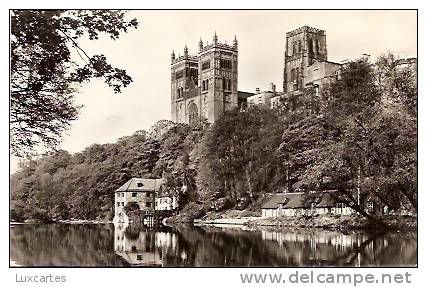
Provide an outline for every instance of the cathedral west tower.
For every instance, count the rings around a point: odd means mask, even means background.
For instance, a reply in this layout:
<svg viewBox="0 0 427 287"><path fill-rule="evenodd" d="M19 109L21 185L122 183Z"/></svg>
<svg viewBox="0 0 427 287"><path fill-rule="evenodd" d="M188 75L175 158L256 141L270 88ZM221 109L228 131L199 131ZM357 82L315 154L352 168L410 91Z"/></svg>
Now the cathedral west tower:
<svg viewBox="0 0 427 287"><path fill-rule="evenodd" d="M176 58L174 53L172 54L171 73L171 116L173 121L182 123L191 124L200 119L205 118L211 123L215 122L226 111L238 106L238 94L237 90L238 82L238 43L236 37L231 45L219 42L216 33L215 33L211 44L204 45L201 39L199 43L199 50L197 56L190 56L186 47L184 51L184 56Z"/></svg>

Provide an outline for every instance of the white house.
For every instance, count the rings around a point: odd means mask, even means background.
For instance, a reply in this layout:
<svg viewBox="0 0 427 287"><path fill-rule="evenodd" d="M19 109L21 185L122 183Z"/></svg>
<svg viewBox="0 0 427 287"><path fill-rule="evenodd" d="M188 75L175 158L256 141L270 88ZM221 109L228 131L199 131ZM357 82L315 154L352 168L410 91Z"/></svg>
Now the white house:
<svg viewBox="0 0 427 287"><path fill-rule="evenodd" d="M132 178L120 187L115 191L115 215L113 221L115 223L125 223L129 222L129 219L125 212L125 207L128 203L133 202L137 203L140 209L147 212L151 212L155 210L156 194L160 190L163 183L163 179L154 179Z"/></svg>
<svg viewBox="0 0 427 287"><path fill-rule="evenodd" d="M171 210L175 210L178 206L178 202L176 197L174 196L160 196L156 198L156 204L155 209L160 211Z"/></svg>

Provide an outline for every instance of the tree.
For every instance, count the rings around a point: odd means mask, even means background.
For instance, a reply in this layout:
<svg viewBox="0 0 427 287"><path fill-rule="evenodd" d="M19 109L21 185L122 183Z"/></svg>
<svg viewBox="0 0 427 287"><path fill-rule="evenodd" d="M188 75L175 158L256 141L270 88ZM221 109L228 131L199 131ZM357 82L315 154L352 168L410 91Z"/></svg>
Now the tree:
<svg viewBox="0 0 427 287"><path fill-rule="evenodd" d="M323 113L311 120L305 119L285 131L281 147L283 151L288 151L289 157L298 158L302 151L304 158L295 177L300 186L308 190L316 189L328 186L338 190L338 199L345 202L360 214L373 220L379 221L378 214L366 213L366 202L371 201L382 207L387 206L390 210L409 209L417 210L416 163L416 120L413 103L417 92L412 86L413 78L402 78L398 81L400 86L413 88L395 88L396 73L393 77L394 65L381 65L381 74L378 74L377 66L363 60L349 63L342 71L340 80L323 89L325 104ZM315 134L309 131L303 121L322 123ZM316 141L311 140L319 131L322 136ZM329 184L325 185L324 178L328 178ZM309 150L310 154L304 154L304 150Z"/></svg>
<svg viewBox="0 0 427 287"><path fill-rule="evenodd" d="M54 147L59 143L62 132L70 127L70 122L77 119L78 113L80 107L74 103L74 95L79 85L88 81L93 78L101 78L117 93L132 82L131 76L127 75L125 70L113 67L108 63L105 55L90 55L80 47L78 40L86 35L91 40L97 40L100 34L106 34L113 40L118 39L120 34L127 32L129 28L135 28L139 25L136 19L125 21L125 11L89 10L12 10L11 15L11 110L10 118L11 126L11 148L14 155L21 156L32 150L34 147L42 144L50 148ZM72 56L72 51L80 57L80 62Z"/></svg>
<svg viewBox="0 0 427 287"><path fill-rule="evenodd" d="M208 198L215 193L222 193L236 204L241 195L247 194L251 197L255 198L265 192L274 190L281 184L280 180L282 172L277 152L283 130L283 123L275 110L264 107L255 106L243 112L235 110L225 113L206 133L200 146L201 152L198 176L198 181L201 185L204 198Z"/></svg>
<svg viewBox="0 0 427 287"><path fill-rule="evenodd" d="M31 161L30 164L11 176L11 219L21 221L35 217L44 220L48 217L50 220L67 219L111 219L114 214L114 191L133 177L154 178L162 176L162 171L170 172L173 178L172 184L167 187L182 188L183 180L182 174L186 174L186 179L195 182L194 177L191 172L195 170L191 160L187 160L203 130L197 130L185 125L180 125L167 132L161 140L146 137L145 132L139 131L115 143L99 145L95 144L78 153L71 155L65 151L58 151L45 156L40 159Z"/></svg>

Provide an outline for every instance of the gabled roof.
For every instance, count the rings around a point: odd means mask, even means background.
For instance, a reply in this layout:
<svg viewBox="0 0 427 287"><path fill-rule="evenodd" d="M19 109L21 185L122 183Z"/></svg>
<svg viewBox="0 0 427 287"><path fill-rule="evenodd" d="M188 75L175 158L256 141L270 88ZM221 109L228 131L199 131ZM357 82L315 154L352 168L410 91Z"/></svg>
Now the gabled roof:
<svg viewBox="0 0 427 287"><path fill-rule="evenodd" d="M150 179L136 178L132 178L120 187L114 191L116 192L137 191L158 191L163 183L163 179Z"/></svg>
<svg viewBox="0 0 427 287"><path fill-rule="evenodd" d="M285 193L279 193L272 197L267 203L262 206L262 208L267 209L275 209L279 207L279 204L283 204L283 208L287 209L302 208L310 208L311 204L315 203L317 207L334 207L338 201L330 195L332 191L324 191L322 192L307 192Z"/></svg>
<svg viewBox="0 0 427 287"><path fill-rule="evenodd" d="M304 195L306 195L302 192L299 192L295 193L281 193L277 194L270 199L262 208L272 208L274 209L279 207L279 204L283 204L285 208L298 208L303 207L305 206L304 199Z"/></svg>

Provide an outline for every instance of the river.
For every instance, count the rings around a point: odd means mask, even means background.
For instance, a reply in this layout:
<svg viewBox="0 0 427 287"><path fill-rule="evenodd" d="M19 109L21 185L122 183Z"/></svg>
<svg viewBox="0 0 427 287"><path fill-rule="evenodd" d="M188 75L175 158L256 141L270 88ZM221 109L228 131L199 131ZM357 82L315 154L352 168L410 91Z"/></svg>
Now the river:
<svg viewBox="0 0 427 287"><path fill-rule="evenodd" d="M358 232L345 234L341 232L315 229L273 229L254 230L243 227L223 226L207 226L179 225L150 228L143 226L103 224L26 224L22 225L12 225L10 231L10 261L12 265L18 266L105 267L133 266L186 267L295 267L330 266L417 266L417 232L393 232L378 234Z"/></svg>

